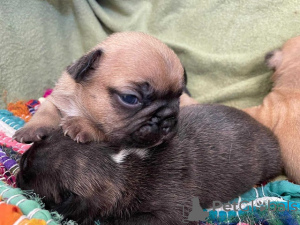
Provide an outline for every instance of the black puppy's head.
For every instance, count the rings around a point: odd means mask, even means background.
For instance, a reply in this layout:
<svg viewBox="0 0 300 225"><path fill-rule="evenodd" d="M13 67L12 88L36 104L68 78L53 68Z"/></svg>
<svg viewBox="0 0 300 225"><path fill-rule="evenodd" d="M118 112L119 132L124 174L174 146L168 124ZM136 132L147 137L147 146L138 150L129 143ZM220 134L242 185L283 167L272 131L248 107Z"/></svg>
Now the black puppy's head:
<svg viewBox="0 0 300 225"><path fill-rule="evenodd" d="M20 171L17 176L17 186L23 190L32 190L40 196L45 204L46 209L50 210L54 210L61 214L67 219L76 221L80 224L93 224L93 220L103 217L112 212L117 202L121 195L122 187L121 181L118 178L118 168L108 154L101 154L105 151L114 151L105 145L97 144L98 148L92 147L93 143L82 145L76 149L76 143L59 133L52 136L40 142L36 143L27 151L23 155L20 162Z"/></svg>

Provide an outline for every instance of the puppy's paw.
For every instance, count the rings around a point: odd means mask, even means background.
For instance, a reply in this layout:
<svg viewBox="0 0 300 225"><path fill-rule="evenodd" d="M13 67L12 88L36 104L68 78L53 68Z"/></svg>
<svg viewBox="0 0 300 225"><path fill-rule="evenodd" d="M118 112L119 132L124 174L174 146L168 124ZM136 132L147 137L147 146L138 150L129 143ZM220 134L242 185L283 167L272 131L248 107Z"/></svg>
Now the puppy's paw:
<svg viewBox="0 0 300 225"><path fill-rule="evenodd" d="M77 117L67 117L62 119L61 126L63 130L64 134L69 136L75 141L79 143L86 143L92 141L99 141L103 140L99 135L99 131L92 125L90 121L86 120L85 118Z"/></svg>
<svg viewBox="0 0 300 225"><path fill-rule="evenodd" d="M22 128L16 131L16 132L12 138L21 143L27 143L36 142L41 140L47 136L55 130L57 130L53 127L41 126L37 126L31 125L27 124L29 125L26 125Z"/></svg>

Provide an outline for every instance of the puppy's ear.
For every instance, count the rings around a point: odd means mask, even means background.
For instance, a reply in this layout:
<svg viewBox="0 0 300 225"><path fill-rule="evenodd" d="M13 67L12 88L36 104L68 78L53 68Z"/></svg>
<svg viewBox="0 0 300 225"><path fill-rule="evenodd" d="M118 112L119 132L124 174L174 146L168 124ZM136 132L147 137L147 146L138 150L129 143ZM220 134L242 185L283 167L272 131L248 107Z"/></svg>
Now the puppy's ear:
<svg viewBox="0 0 300 225"><path fill-rule="evenodd" d="M187 84L187 74L184 66L184 83L183 92L187 94L188 96L192 96L191 95L189 91L186 86Z"/></svg>
<svg viewBox="0 0 300 225"><path fill-rule="evenodd" d="M276 70L280 65L282 63L283 55L282 51L278 49L279 50L272 51L266 54L265 57L265 61L267 65L270 69Z"/></svg>
<svg viewBox="0 0 300 225"><path fill-rule="evenodd" d="M184 84L187 85L187 75L185 67L184 68Z"/></svg>
<svg viewBox="0 0 300 225"><path fill-rule="evenodd" d="M86 55L83 56L78 60L74 63L67 67L67 71L74 79L77 83L87 80L91 75L93 71L97 68L98 64L99 61L102 54L102 50L101 49L97 49L97 50L92 51Z"/></svg>

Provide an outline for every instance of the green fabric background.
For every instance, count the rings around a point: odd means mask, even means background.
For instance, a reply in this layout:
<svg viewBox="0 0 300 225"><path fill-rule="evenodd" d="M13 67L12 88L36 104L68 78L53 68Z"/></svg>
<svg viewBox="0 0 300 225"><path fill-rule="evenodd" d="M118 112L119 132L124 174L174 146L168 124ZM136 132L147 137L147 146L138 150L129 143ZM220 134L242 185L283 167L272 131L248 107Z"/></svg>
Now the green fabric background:
<svg viewBox="0 0 300 225"><path fill-rule="evenodd" d="M5 107L4 101L10 102L21 99L27 100L40 97L46 88L51 88L65 67L107 36L113 32L132 30L141 31L154 35L175 50L187 70L189 79L188 86L195 98L200 102L216 102L239 107L244 107L259 104L271 87L269 79L271 73L263 63L265 53L278 47L285 41L294 36L300 35L300 1L268 0L184 0L127 0L63 0L0 0L0 92L1 96L0 107Z"/></svg>

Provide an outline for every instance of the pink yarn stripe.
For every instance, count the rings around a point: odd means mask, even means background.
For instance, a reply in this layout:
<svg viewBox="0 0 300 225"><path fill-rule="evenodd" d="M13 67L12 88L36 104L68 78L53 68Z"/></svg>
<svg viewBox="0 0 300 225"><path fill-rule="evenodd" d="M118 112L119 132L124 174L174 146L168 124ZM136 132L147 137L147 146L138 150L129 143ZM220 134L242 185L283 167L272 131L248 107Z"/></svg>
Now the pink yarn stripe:
<svg viewBox="0 0 300 225"><path fill-rule="evenodd" d="M26 144L20 143L14 140L10 137L7 136L4 132L0 131L0 145L4 145L11 148L15 151L22 154L31 146L30 144Z"/></svg>

